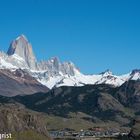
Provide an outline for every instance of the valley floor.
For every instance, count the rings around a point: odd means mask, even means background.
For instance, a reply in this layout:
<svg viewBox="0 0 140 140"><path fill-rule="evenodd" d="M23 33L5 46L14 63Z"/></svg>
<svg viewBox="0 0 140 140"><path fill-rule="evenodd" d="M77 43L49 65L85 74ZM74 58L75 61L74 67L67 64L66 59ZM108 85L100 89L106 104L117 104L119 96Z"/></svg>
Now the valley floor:
<svg viewBox="0 0 140 140"><path fill-rule="evenodd" d="M110 137L105 138L101 138L97 137L98 138L90 137L87 137L83 138L57 138L53 140L120 140L122 139L114 138L108 138Z"/></svg>

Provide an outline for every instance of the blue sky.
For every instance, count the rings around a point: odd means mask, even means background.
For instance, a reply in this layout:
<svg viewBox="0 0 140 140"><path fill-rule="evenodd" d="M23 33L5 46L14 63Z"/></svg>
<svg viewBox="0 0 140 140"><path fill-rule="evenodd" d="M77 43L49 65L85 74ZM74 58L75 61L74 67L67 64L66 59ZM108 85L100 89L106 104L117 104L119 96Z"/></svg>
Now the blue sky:
<svg viewBox="0 0 140 140"><path fill-rule="evenodd" d="M138 0L0 0L0 50L8 51L7 50L12 39L16 38L19 34L25 34L28 38L32 44L35 53L38 59L47 59L54 56L58 56L61 61L71 61L77 65L83 73L98 73L107 69L111 69L115 74L121 74L126 73L136 68L140 68L140 1Z"/></svg>

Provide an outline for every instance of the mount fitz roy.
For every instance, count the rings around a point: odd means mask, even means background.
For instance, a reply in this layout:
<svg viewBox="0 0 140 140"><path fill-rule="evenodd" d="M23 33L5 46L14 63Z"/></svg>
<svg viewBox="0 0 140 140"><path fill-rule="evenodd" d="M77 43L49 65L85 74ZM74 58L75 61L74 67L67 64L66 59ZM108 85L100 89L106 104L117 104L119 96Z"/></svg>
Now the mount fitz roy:
<svg viewBox="0 0 140 140"><path fill-rule="evenodd" d="M0 72L4 70L5 70L11 73L14 73L18 71L22 71L20 75L23 78L26 74L27 75L33 78L41 84L49 88L50 89L54 87L67 86L83 86L89 84L93 84L91 85L98 84L107 84L117 87L115 86L120 86L127 81L132 80L139 80L140 78L140 70L134 70L131 72L127 74L119 76L114 75L108 70L104 72L97 75L86 75L82 74L76 66L71 62L67 62L61 63L57 57L52 58L46 61L42 61L38 62L34 54L32 47L27 38L23 35L22 35L13 40L12 42L7 52L8 53L0 52Z"/></svg>

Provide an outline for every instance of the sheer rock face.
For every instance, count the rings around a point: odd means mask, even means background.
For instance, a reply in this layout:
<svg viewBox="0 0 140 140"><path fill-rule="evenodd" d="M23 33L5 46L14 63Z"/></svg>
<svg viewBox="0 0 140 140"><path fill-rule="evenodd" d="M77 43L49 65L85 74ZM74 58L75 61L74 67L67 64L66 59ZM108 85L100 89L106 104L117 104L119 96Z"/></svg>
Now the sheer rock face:
<svg viewBox="0 0 140 140"><path fill-rule="evenodd" d="M76 67L72 62L67 62L61 63L59 59L56 57L54 57L52 58L47 61L42 61L38 63L38 68L39 70L43 70L47 71L48 75L51 76L55 76L66 75L73 76L75 75L75 71L79 71Z"/></svg>
<svg viewBox="0 0 140 140"><path fill-rule="evenodd" d="M19 56L25 60L25 62L29 68L34 69L36 69L36 59L33 52L32 47L28 40L27 39L24 35L19 36L16 40L13 40L9 48L7 53L9 56L17 54L15 55Z"/></svg>
<svg viewBox="0 0 140 140"><path fill-rule="evenodd" d="M76 68L73 63L69 62L61 63L57 57L54 57L46 61L37 62L36 58L33 52L32 47L27 38L23 35L20 36L14 40L12 42L7 52L8 56L8 61L14 65L21 68L28 68L32 70L48 71L48 75L54 76L55 75L60 75L60 73L64 75L69 75L73 76L75 73L74 74L74 69L76 69ZM18 63L13 61L15 60L13 59L17 60L18 58Z"/></svg>

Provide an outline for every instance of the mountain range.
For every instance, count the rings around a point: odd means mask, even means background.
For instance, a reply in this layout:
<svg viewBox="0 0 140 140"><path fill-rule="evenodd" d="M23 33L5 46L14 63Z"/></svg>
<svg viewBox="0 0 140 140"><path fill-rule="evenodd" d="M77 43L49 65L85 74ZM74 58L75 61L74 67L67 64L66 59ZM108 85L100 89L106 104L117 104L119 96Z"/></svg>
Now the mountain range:
<svg viewBox="0 0 140 140"><path fill-rule="evenodd" d="M11 42L10 46L7 52L8 53L0 52L0 118L2 126L0 130L5 132L8 130L15 133L17 136L21 132L34 136L34 134L38 133L45 138L50 139L47 129L52 130L70 129L75 130L88 129L94 127L100 127L118 132L130 132L131 123L134 117L140 116L140 70L136 69L127 74L116 76L109 69L99 74L88 75L84 74L71 62L61 62L56 56L46 61L39 61L37 60L33 51L32 46L25 35L21 35ZM131 132L133 135L136 133L134 127ZM36 135L36 139L41 136Z"/></svg>
<svg viewBox="0 0 140 140"><path fill-rule="evenodd" d="M48 60L44 61L37 61L31 44L25 35L21 35L12 41L8 50L7 52L8 53L0 52L0 74L4 72L1 71L4 71L5 75L9 76L9 71L11 76L15 77L14 73L18 71L22 71L22 74L18 75L19 76L15 78L20 80L21 78L25 77L29 77L37 81L36 82L36 83L41 84L50 89L55 88L53 87L68 86L80 86L89 85L106 84L111 85L115 87L119 87L120 86L127 81L132 80L136 80L140 79L140 70L136 69L129 73L124 75L120 75L118 76L113 74L110 70L106 70L106 71L99 74L87 75L81 73L79 69L71 62L60 62L60 60L56 57L54 57ZM30 93L34 93L32 92L27 92Z"/></svg>

